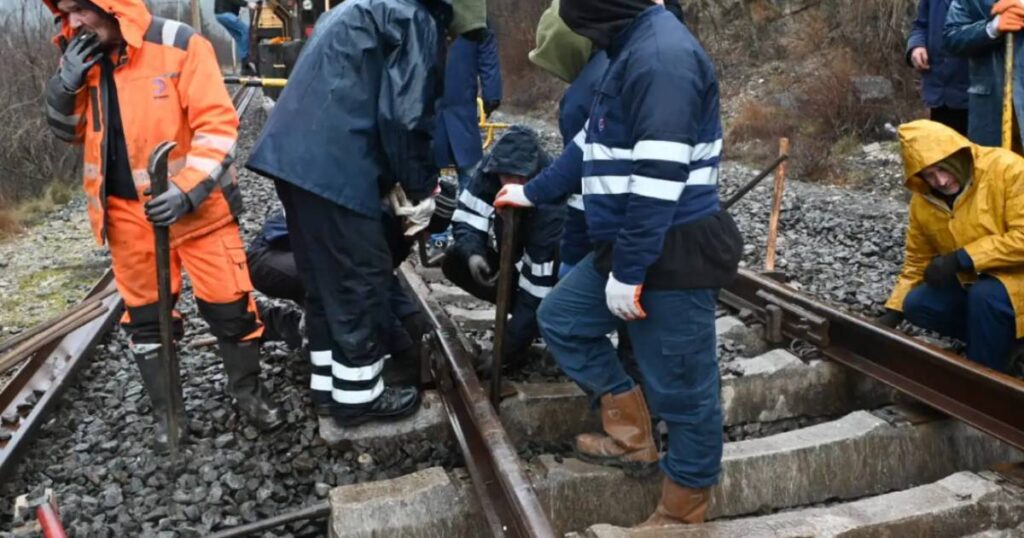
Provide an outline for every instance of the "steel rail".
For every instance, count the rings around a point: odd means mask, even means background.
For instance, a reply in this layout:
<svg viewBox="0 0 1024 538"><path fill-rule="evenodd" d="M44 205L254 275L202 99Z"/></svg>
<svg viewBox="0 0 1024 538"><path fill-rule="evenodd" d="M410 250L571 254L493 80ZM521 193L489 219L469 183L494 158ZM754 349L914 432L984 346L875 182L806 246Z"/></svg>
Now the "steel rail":
<svg viewBox="0 0 1024 538"><path fill-rule="evenodd" d="M825 356L884 383L1005 442L1024 450L1024 381L999 373L895 331L821 303L767 277L748 270L741 270L734 283L722 291L720 300L733 308L750 310L765 323L767 334L777 332L791 338L805 340L819 348Z"/></svg>
<svg viewBox="0 0 1024 538"><path fill-rule="evenodd" d="M406 263L398 271L403 284L412 291L420 307L430 319L434 329L427 337L435 351L431 366L438 392L441 396L493 536L554 538L555 533L520 462L516 451L474 370L472 358L460 340L458 328L436 300L430 297L425 283Z"/></svg>
<svg viewBox="0 0 1024 538"><path fill-rule="evenodd" d="M114 288L113 272L109 269L86 296L83 302L102 296L101 302L107 310L104 314L42 347L18 369L11 380L0 391L0 413L3 417L0 430L4 437L11 436L6 440L0 439L0 483L8 478L17 459L30 442L33 435L50 409L55 406L69 381L81 367L89 353L102 338L120 314L122 303L120 295L109 291ZM37 392L43 392L33 404Z"/></svg>

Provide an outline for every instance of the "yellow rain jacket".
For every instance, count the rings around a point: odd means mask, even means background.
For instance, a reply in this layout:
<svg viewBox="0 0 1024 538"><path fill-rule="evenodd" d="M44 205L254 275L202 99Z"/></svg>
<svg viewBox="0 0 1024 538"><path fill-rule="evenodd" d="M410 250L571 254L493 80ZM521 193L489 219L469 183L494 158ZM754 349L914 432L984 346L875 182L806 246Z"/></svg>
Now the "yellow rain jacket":
<svg viewBox="0 0 1024 538"><path fill-rule="evenodd" d="M933 258L963 248L973 261L975 272L958 274L961 283L967 284L976 280L977 274L982 273L998 278L1006 288L1016 315L1016 337L1024 337L1024 159L1008 150L980 146L972 143L949 127L926 119L903 124L899 129L906 177L906 187L913 192L910 208L904 267L885 307L902 312L905 297L913 288L922 283L925 269ZM969 150L973 161L973 174L950 209L944 201L932 194L930 187L918 174L924 169L963 149Z"/></svg>

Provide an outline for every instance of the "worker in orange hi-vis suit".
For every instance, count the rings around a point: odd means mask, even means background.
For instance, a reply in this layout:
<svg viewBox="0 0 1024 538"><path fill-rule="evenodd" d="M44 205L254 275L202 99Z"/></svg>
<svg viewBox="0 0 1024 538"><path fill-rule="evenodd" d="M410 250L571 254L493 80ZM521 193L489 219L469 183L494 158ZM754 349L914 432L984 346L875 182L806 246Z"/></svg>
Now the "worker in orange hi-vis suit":
<svg viewBox="0 0 1024 538"><path fill-rule="evenodd" d="M199 311L218 340L231 393L242 413L263 430L282 424L282 411L272 403L259 381L261 324L252 297L245 252L235 217L242 204L233 164L239 119L224 85L211 44L185 24L152 16L141 0L42 0L61 20L61 32L54 40L64 51L59 70L46 86L47 122L60 139L84 146L83 182L91 224L97 242L109 245L117 285L127 308L121 324L130 335L131 349L151 398L157 422L154 435L158 449L167 445L167 383L159 357L158 300L153 226L170 226L172 290L176 297L180 291L182 267L190 274ZM152 199L149 195L148 157L154 148L165 139L178 143L169 156L170 187L166 193ZM176 316L175 339L183 335L181 320Z"/></svg>

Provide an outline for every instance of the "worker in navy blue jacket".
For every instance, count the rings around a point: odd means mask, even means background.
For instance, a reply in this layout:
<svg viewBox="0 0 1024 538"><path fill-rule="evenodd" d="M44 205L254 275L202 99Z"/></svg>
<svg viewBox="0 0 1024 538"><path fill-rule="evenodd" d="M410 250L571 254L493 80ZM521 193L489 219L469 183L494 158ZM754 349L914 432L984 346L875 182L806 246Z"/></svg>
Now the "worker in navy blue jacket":
<svg viewBox="0 0 1024 538"><path fill-rule="evenodd" d="M546 298L537 312L540 331L562 371L600 400L604 434L580 435L575 442L578 456L589 461L620 466L629 474L644 475L656 470L659 457L651 432L650 414L641 388L625 373L607 334L625 319L652 407L668 426L668 450L660 465L665 477L660 505L644 526L703 522L708 507L710 486L718 482L722 452L722 421L714 323L718 290L735 276L743 242L733 219L720 208L717 185L722 146L718 85L712 62L688 29L672 13L648 0L561 0L560 15L568 26L608 53L610 64L598 88L587 125L555 162L525 186L505 185L494 206L534 207L566 200L581 176L588 232L597 249L577 265Z"/></svg>
<svg viewBox="0 0 1024 538"><path fill-rule="evenodd" d="M1024 7L1016 0L953 0L948 11L944 28L943 43L949 53L968 60L969 69L968 110L968 139L979 145L997 147L1001 145L1002 133L1001 129L1005 72L1005 40L1008 33L1013 35L1015 45L1014 49L1013 70L1015 81L1013 85L1013 109L1015 118L1021 118L1024 111L1024 80L1021 76L1024 72L1024 40L1020 31L1024 28ZM1020 153L1020 139L1024 124L1015 119L1018 130L1014 130L1013 150Z"/></svg>
<svg viewBox="0 0 1024 538"><path fill-rule="evenodd" d="M446 32L453 15L449 0L348 0L320 17L253 149L246 167L272 179L285 209L291 245L307 292L307 331L314 368L330 368L331 376L312 376L314 406L322 416L330 416L342 428L373 420L392 419L414 413L421 401L416 387L386 385L380 377L387 356L380 330L386 315L392 258L385 239L382 219L383 201L400 186L411 206L402 209L409 233L427 226L433 211L438 172L431 145L435 102L441 85L440 72Z"/></svg>
<svg viewBox="0 0 1024 538"><path fill-rule="evenodd" d="M442 268L445 275L450 281L479 299L494 302L496 298L496 281L501 244L493 245L489 233L493 229L495 238L502 238L504 220L491 204L502 185L512 183L525 184L550 162L533 130L513 125L496 143L467 187L460 195L457 208L452 218L454 242L447 251ZM537 336L536 310L541 301L551 290L557 279L555 269L558 246L564 220L564 207L555 205L523 212L514 254L517 276L506 334L503 364L514 364ZM489 369L490 357L481 359L481 369Z"/></svg>
<svg viewBox="0 0 1024 538"><path fill-rule="evenodd" d="M930 110L930 119L942 123L967 136L968 120L968 100L967 93L969 82L967 59L951 55L943 45L943 34L947 13L952 0L919 0L917 17L913 22L906 49L906 62L922 74L922 97L925 104Z"/></svg>
<svg viewBox="0 0 1024 538"><path fill-rule="evenodd" d="M444 93L438 105L437 118L434 133L434 143L437 165L441 168L454 166L458 174L460 191L465 188L471 176L472 170L482 159L483 153L479 128L477 98L478 94L483 101L485 114L489 115L500 106L502 95L502 82L496 37L489 29L484 29L483 40L476 42L461 36L455 39L450 45L445 68Z"/></svg>

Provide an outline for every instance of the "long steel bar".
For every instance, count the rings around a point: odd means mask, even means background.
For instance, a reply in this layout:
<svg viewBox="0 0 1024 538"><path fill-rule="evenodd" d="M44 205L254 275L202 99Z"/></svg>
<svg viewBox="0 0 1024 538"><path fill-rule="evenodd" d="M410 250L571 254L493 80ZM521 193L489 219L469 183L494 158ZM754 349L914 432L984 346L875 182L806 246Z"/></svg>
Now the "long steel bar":
<svg viewBox="0 0 1024 538"><path fill-rule="evenodd" d="M736 203L751 190L757 186L761 181L774 171L777 167L788 159L788 155L780 155L773 163L763 170L754 178L738 190L726 201L722 205L723 209L727 210Z"/></svg>
<svg viewBox="0 0 1024 538"><path fill-rule="evenodd" d="M0 355L5 353L27 340L41 333L46 332L67 318L85 309L94 307L94 304L117 290L110 290L103 295L85 300L75 305L59 315L48 319L25 331L9 338L0 343Z"/></svg>
<svg viewBox="0 0 1024 538"><path fill-rule="evenodd" d="M208 535L207 538L235 538L262 533L293 522L324 518L330 516L330 505L327 500L319 503L248 524L230 528Z"/></svg>
<svg viewBox="0 0 1024 538"><path fill-rule="evenodd" d="M472 358L467 350L460 342L458 328L435 299L428 297L429 291L418 275L407 265L402 265L399 274L406 287L412 290L421 308L431 320L434 329L429 337L441 359L434 364L435 380L447 410L450 420L494 536L532 537L547 538L556 535L521 464L515 449L497 416L474 370Z"/></svg>
<svg viewBox="0 0 1024 538"><path fill-rule="evenodd" d="M49 343L58 339L105 313L107 309L101 304L94 301L89 308L76 311L63 320L54 324L46 330L23 342L7 353L0 356L0 373L4 373L26 359Z"/></svg>
<svg viewBox="0 0 1024 538"><path fill-rule="evenodd" d="M1024 451L1024 381L1004 375L886 328L860 317L846 313L800 294L796 290L748 270L741 270L735 282L722 292L722 301L736 308L747 308L767 322L772 309L778 310L766 296L783 300L790 313L782 316L781 331L788 337L813 341L825 336L821 352L832 359L889 385ZM820 334L821 328L793 311L793 306L827 321L827 335Z"/></svg>
<svg viewBox="0 0 1024 538"><path fill-rule="evenodd" d="M500 239L499 272L497 282L494 338L493 342L490 396L492 405L497 414L501 398L501 388L502 370L506 340L506 331L512 288L512 281L514 270L514 260L513 256L519 220L518 211L510 207L504 209L502 216L503 231Z"/></svg>

